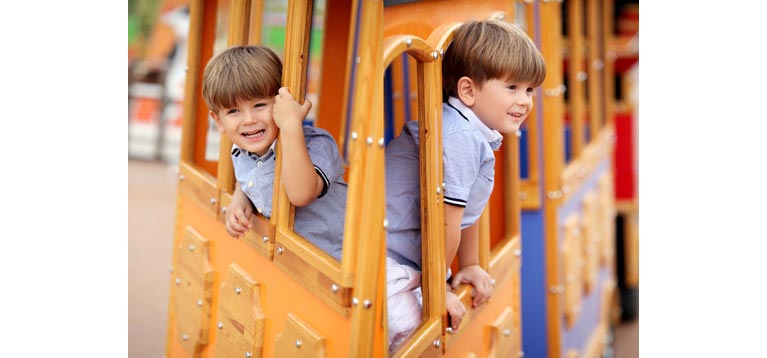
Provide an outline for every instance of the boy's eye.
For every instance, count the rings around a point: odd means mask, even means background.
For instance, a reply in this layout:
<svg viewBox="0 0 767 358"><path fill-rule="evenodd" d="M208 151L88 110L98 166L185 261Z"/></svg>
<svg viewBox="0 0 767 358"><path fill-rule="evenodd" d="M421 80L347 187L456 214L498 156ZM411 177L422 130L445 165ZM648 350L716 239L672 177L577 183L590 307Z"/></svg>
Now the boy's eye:
<svg viewBox="0 0 767 358"><path fill-rule="evenodd" d="M267 105L264 103L257 103L253 106L256 108L263 107Z"/></svg>
<svg viewBox="0 0 767 358"><path fill-rule="evenodd" d="M235 109L228 109L226 113L229 114L233 114L237 112L239 110Z"/></svg>
<svg viewBox="0 0 767 358"><path fill-rule="evenodd" d="M532 88L527 88L527 92L530 93L534 93L534 89Z"/></svg>
<svg viewBox="0 0 767 358"><path fill-rule="evenodd" d="M511 85L507 87L512 90L516 90L517 89L517 85Z"/></svg>

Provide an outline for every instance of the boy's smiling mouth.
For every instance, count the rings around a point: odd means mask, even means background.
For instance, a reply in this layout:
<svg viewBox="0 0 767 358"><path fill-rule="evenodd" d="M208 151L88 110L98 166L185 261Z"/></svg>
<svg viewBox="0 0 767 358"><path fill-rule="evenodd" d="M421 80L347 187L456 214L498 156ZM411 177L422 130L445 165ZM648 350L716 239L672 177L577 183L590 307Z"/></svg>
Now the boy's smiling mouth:
<svg viewBox="0 0 767 358"><path fill-rule="evenodd" d="M258 138L263 136L265 132L265 129L261 129L252 131L244 132L243 131L242 135L247 138Z"/></svg>

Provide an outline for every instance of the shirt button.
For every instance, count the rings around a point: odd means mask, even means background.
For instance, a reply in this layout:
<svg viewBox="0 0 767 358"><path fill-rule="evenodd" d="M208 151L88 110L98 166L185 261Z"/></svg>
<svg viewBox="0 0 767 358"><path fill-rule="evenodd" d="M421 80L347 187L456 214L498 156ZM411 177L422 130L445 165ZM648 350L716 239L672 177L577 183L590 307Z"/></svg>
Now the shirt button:
<svg viewBox="0 0 767 358"><path fill-rule="evenodd" d="M258 207L257 206L257 211L258 213L262 213L262 208Z"/></svg>
<svg viewBox="0 0 767 358"><path fill-rule="evenodd" d="M253 182L251 181L248 182L248 186L249 188L253 187Z"/></svg>
<svg viewBox="0 0 767 358"><path fill-rule="evenodd" d="M257 164L258 167L261 167L263 163L262 161L258 161Z"/></svg>

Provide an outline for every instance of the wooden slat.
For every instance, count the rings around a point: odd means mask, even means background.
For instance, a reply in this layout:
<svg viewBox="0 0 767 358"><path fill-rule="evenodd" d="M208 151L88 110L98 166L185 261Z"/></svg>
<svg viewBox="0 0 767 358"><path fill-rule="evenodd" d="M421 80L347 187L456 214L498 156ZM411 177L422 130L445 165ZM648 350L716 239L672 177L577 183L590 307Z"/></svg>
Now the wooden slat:
<svg viewBox="0 0 767 358"><path fill-rule="evenodd" d="M424 316L429 318L442 317L443 323L447 322L444 299L445 295L445 283L446 269L445 265L444 196L444 191L441 184L443 179L442 145L441 90L441 61L433 62L419 63L418 70L420 112L419 117L421 191L422 257L422 269L425 279L423 283Z"/></svg>
<svg viewBox="0 0 767 358"><path fill-rule="evenodd" d="M327 351L327 339L308 324L293 313L288 313L288 318L285 325L285 330L282 334L278 336L275 345L275 357L312 358L319 358L326 357Z"/></svg>
<svg viewBox="0 0 767 358"><path fill-rule="evenodd" d="M247 38L246 43L249 44L261 44L262 28L262 24L264 1L262 0L251 0L250 12L249 19L249 25Z"/></svg>
<svg viewBox="0 0 767 358"><path fill-rule="evenodd" d="M386 251L385 240L384 154L383 85L384 66L382 20L383 22L383 2L367 0L362 2L358 47L356 56L361 59L357 64L354 103L352 115L358 125L367 119L367 126L361 128L360 137L356 140L355 149L367 148L356 158L365 158L354 165L363 167L365 173L357 173L366 179L361 182L355 182L356 190L351 198L357 207L366 214L356 213L359 224L358 231L351 236L356 240L357 257L354 267L354 296L359 304L352 306L352 335L350 352L353 356L372 357L377 352L383 351L384 347L376 347L375 343L385 346L386 337L377 336L381 330L377 328L387 323L382 320L384 308L385 287L374 278L385 278L382 273ZM350 218L347 208L347 224Z"/></svg>
<svg viewBox="0 0 767 358"><path fill-rule="evenodd" d="M432 55L433 49L425 40L415 36L401 35L394 35L396 36L387 37L384 43L384 49L383 53L384 63L384 67L388 67L391 63L403 53L408 53L419 61L433 61Z"/></svg>
<svg viewBox="0 0 767 358"><path fill-rule="evenodd" d="M230 0L230 12L227 47L246 45L249 29L251 10L251 0ZM219 156L217 169L218 187L223 191L227 193L233 193L236 180L234 173L231 155L232 142L225 133L220 133Z"/></svg>
<svg viewBox="0 0 767 358"><path fill-rule="evenodd" d="M262 357L263 353L265 328L265 318L261 305L260 284L249 275L245 270L235 263L230 265L226 283L222 284L218 310L216 338L216 357L235 358L250 356L255 358Z"/></svg>
<svg viewBox="0 0 767 358"><path fill-rule="evenodd" d="M547 65L547 75L542 85L544 95L539 107L543 112L543 130L542 137L545 141L543 145L543 194L546 201L544 205L544 241L546 281L549 294L546 301L547 325L547 337L549 358L558 358L561 353L561 331L562 315L559 303L560 296L550 289L560 284L563 280L560 276L559 264L557 212L561 201L561 176L564 159L563 116L564 103L561 95L546 95L548 89L559 88L563 79L561 49L561 3L555 2L535 3L539 8L539 21L535 22L541 34L540 48Z"/></svg>
<svg viewBox="0 0 767 358"><path fill-rule="evenodd" d="M176 337L178 341L190 355L197 354L208 342L214 277L215 273L210 262L210 241L200 235L196 230L188 226L185 231L180 245L175 248L176 265L173 269L173 275L175 279L172 308L175 316Z"/></svg>
<svg viewBox="0 0 767 358"><path fill-rule="evenodd" d="M440 341L440 347L435 347L434 343L436 339L441 339L442 333L442 325L439 319L433 319L422 323L417 330L418 334L412 338L407 340L398 350L391 355L392 358L417 357L442 357L442 341Z"/></svg>
<svg viewBox="0 0 767 358"><path fill-rule="evenodd" d="M493 323L486 328L484 340L486 349L485 356L490 357L518 357L521 345L518 339L519 335L518 328L513 323L513 313L512 308L507 306Z"/></svg>
<svg viewBox="0 0 767 358"><path fill-rule="evenodd" d="M583 12L582 1L579 0L566 2L568 18L568 34L571 47L569 53L568 90L569 101L568 105L570 113L572 152L573 153L580 153L583 149L585 145L585 134L586 122L585 124L586 105L584 95L585 86L582 80L586 74L584 65L582 48L583 49L585 45L583 34L582 24L580 20Z"/></svg>
<svg viewBox="0 0 767 358"><path fill-rule="evenodd" d="M219 191L217 187L216 180L209 174L182 161L179 164L179 178L178 189L179 195L183 195L204 209L213 217L217 217L219 210Z"/></svg>
<svg viewBox="0 0 767 358"><path fill-rule="evenodd" d="M283 229L283 231L278 231L278 237L275 246L274 263L302 285L327 303L342 315L347 315L351 300L348 294L351 290L350 286L351 277L342 277L339 263L321 249L313 245L307 240L292 232ZM333 285L339 286L335 293L332 289Z"/></svg>
<svg viewBox="0 0 767 358"><path fill-rule="evenodd" d="M604 74L603 70L604 64L604 58L602 54L602 49L603 45L601 41L602 34L600 28L601 27L602 15L599 9L599 2L602 0L587 0L586 12L588 41L588 56L587 69L589 81L588 82L588 92L589 90L588 102L591 139L595 139L595 133L598 133L604 120L604 108L602 104L604 92Z"/></svg>
<svg viewBox="0 0 767 358"><path fill-rule="evenodd" d="M252 226L248 232L240 239L255 250L271 260L273 257L273 250L275 239L276 228L270 224L269 219L255 212L251 215L251 222ZM232 199L232 195L221 191L220 203L221 207L219 211L218 221L225 225L226 213L224 209L228 207Z"/></svg>

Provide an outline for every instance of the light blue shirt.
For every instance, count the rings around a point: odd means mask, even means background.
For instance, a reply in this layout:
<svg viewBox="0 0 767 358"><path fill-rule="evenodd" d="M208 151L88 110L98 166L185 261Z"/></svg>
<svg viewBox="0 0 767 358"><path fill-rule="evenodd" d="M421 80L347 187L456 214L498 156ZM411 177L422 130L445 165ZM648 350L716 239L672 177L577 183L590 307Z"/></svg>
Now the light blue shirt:
<svg viewBox="0 0 767 358"><path fill-rule="evenodd" d="M443 103L442 117L444 184L444 204L465 207L460 229L471 226L478 220L493 190L495 156L492 152L500 147L502 136L496 132L497 136L487 135L495 132L486 127L488 133L483 133L474 122L484 125L469 108L465 106L457 99L451 97L447 103ZM420 203L419 142L418 121L408 121L404 126L401 135L391 141L386 148L385 159L386 187L387 247L388 255L398 262L421 270L421 230Z"/></svg>
<svg viewBox="0 0 767 358"><path fill-rule="evenodd" d="M340 262L343 243L343 230L347 190L347 183L343 180L344 169L335 140L325 129L308 126L303 126L304 134L308 153L317 173L323 178L324 188L319 197L309 205L295 208L294 228L296 232ZM252 203L256 211L267 217L271 216L275 163L274 145L272 145L265 155L261 156L242 150L233 144L232 159L237 183Z"/></svg>

